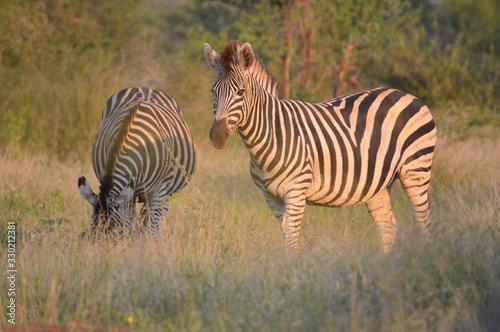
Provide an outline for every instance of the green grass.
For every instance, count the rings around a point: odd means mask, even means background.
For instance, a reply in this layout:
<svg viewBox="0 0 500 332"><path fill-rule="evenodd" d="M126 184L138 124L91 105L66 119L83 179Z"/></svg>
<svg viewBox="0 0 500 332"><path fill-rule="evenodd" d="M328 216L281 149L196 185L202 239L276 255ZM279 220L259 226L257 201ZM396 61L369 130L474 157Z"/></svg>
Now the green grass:
<svg viewBox="0 0 500 332"><path fill-rule="evenodd" d="M401 228L393 252L387 255L381 253L376 229L364 206L336 209L307 207L301 237L301 250L295 255L286 254L282 243L279 225L267 208L260 192L250 179L247 153L237 137L233 137L227 150L219 151L212 148L205 134L196 141L199 153L198 171L188 188L174 197L165 224L165 234L160 241L152 242L139 238L116 241L105 240L93 241L82 235L89 226L91 207L77 192L77 176L83 174L97 187L90 163L58 162L47 155L1 154L0 191L1 231L5 233L8 221L16 221L18 233L17 262L17 324L63 324L76 321L96 326L178 331L488 331L498 324L500 293L500 145L499 141L475 140L460 142L440 140L435 159L433 182L434 229L431 244L424 241L413 229L408 203L400 186L395 186L392 202ZM7 279L0 278L1 306L5 309L7 297ZM6 314L0 314L0 323L7 323ZM2 253L6 252L6 239L2 237Z"/></svg>

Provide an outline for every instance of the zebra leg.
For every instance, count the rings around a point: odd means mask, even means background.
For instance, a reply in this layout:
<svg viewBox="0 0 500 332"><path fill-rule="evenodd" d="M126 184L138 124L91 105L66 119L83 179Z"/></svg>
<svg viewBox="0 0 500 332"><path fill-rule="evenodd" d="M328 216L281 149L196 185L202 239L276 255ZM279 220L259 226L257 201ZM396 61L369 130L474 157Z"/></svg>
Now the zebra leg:
<svg viewBox="0 0 500 332"><path fill-rule="evenodd" d="M400 177L402 184L411 203L415 219L422 233L428 236L429 232L431 215L429 200L429 189L431 172L430 167L426 168L419 168L408 170L404 173L404 177Z"/></svg>
<svg viewBox="0 0 500 332"><path fill-rule="evenodd" d="M269 207L281 225L283 238L286 246L294 250L298 249L298 241L301 223L304 213L306 200L304 194L301 192L291 192L286 195L284 199L266 192L264 192L265 199Z"/></svg>
<svg viewBox="0 0 500 332"><path fill-rule="evenodd" d="M149 211L147 221L147 230L148 234L154 238L158 238L160 234L162 227L163 221L169 209L170 201L166 200L164 197L163 200L159 201L152 200L149 205Z"/></svg>
<svg viewBox="0 0 500 332"><path fill-rule="evenodd" d="M133 198L130 203L130 222L128 226L128 234L131 234L135 232L137 228L139 222L139 218L137 214L135 198Z"/></svg>
<svg viewBox="0 0 500 332"><path fill-rule="evenodd" d="M282 198L279 197L271 194L267 192L264 192L264 197L268 206L281 225L282 224L283 216L285 212L285 204Z"/></svg>
<svg viewBox="0 0 500 332"><path fill-rule="evenodd" d="M301 191L291 191L285 195L284 199L285 207L285 214L281 223L284 240L287 247L294 250L298 249L298 243L300 228L304 213L305 209L306 201L304 193Z"/></svg>
<svg viewBox="0 0 500 332"><path fill-rule="evenodd" d="M370 214L375 221L382 240L383 252L386 253L390 252L394 242L397 230L396 220L391 206L390 199L389 189L386 188L371 198L366 203L366 205Z"/></svg>

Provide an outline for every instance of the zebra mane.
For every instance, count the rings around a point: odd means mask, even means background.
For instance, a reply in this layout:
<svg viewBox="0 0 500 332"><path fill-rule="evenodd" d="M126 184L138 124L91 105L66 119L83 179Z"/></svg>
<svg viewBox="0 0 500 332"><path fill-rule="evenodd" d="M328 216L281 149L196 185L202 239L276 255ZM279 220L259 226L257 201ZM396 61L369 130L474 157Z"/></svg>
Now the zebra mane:
<svg viewBox="0 0 500 332"><path fill-rule="evenodd" d="M128 114L123 118L122 123L117 132L114 138L110 149L108 163L107 161L105 175L101 183L100 188L100 194L108 196L113 186L113 175L119 153L134 118L139 108L140 103L137 103L127 110Z"/></svg>
<svg viewBox="0 0 500 332"><path fill-rule="evenodd" d="M279 84L277 80L267 69L262 63L254 52L255 56L254 62L250 69L250 73L264 89L273 95L273 96L278 97L278 90ZM221 60L222 74L226 74L233 71L238 66L238 62L236 55L239 49L243 44L242 42L235 40L231 40L226 46L221 53Z"/></svg>

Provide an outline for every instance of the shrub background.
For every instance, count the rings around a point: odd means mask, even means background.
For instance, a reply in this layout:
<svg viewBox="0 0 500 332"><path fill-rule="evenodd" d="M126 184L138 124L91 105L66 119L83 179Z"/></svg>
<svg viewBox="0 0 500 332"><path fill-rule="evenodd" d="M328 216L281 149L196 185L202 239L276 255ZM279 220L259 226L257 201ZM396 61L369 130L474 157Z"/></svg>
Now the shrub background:
<svg viewBox="0 0 500 332"><path fill-rule="evenodd" d="M34 150L43 149L62 157L83 158L88 156L96 129L100 122L102 105L113 93L124 87L142 85L161 90L174 97L183 109L187 119L208 119L211 103L209 91L214 75L204 62L202 48L203 42L208 42L219 51L231 39L240 39L251 43L267 66L286 88L282 93L294 98L312 101L328 100L337 95L373 86L385 85L413 93L430 105L436 117L443 120L439 128L441 133L461 137L498 135L499 123L500 24L497 18L500 11L495 0L475 1L471 0L413 1L388 0L370 1L355 0L339 1L214 1L192 0L166 1L157 0L91 1L79 2L56 0L23 1L15 0L0 3L0 120L3 125L0 134L0 149ZM196 136L207 127L199 121L190 121Z"/></svg>

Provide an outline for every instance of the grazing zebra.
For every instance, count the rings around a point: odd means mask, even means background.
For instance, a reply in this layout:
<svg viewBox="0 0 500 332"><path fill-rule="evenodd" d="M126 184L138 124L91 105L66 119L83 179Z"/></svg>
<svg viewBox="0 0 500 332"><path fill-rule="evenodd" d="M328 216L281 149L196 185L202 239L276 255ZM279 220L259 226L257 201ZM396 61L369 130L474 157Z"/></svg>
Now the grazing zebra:
<svg viewBox="0 0 500 332"><path fill-rule="evenodd" d="M365 203L380 232L384 253L391 250L396 233L396 221L391 207L389 191L394 180L399 178L411 202L416 221L424 233L428 233L430 214L428 189L430 180L432 159L436 138L435 124L428 108L422 101L411 95L401 91L385 88L368 89L320 103L308 103L300 101L279 99L268 87L277 84L263 86L261 82L275 81L271 74L266 78L254 76L254 68L264 68L249 44L231 40L219 56L208 44L204 44L204 53L209 66L219 73L212 87L214 98L214 121L209 135L214 146L222 150L227 144L230 135L237 129L250 154L250 171L254 182L263 191L266 202L281 224L284 239L287 247L297 248L300 227L306 204L336 207Z"/></svg>
<svg viewBox="0 0 500 332"><path fill-rule="evenodd" d="M93 206L94 210L91 220L91 226L93 230L99 229L105 232L116 231L120 233L130 232L138 218L135 211L135 202L145 203L141 213L141 218L150 234L157 236L169 207L169 197L187 185L189 179L196 169L196 153L191 133L182 116L180 108L175 101L164 93L143 87L135 87L122 90L114 94L106 103L103 109L103 119L94 142L92 158L94 171L100 183L100 191L98 195L94 193L88 180L81 176L78 180L78 188L83 197Z"/></svg>

